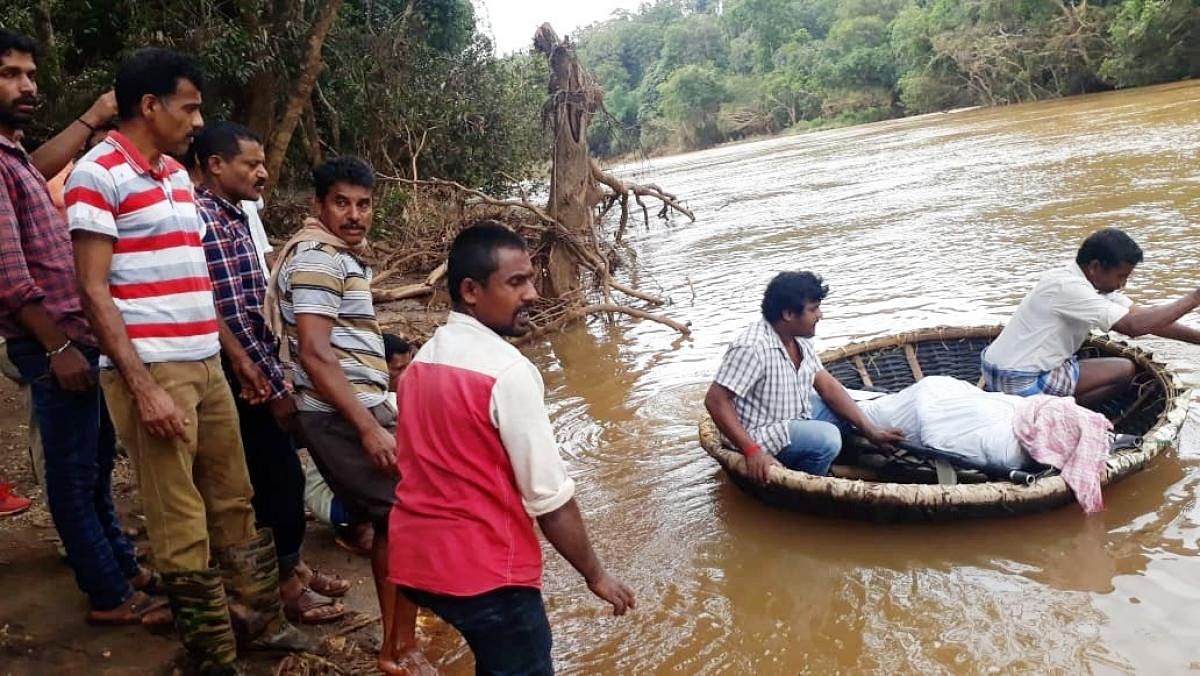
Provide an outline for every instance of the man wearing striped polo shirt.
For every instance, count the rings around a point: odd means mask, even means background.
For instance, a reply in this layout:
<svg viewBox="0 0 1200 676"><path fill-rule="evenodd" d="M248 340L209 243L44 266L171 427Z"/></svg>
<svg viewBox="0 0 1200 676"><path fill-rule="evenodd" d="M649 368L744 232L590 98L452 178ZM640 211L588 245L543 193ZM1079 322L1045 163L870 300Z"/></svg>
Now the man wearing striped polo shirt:
<svg viewBox="0 0 1200 676"><path fill-rule="evenodd" d="M223 373L218 353L223 347L243 383L243 397L264 398L268 391L261 373L217 316L202 240L204 233L194 205L193 188L185 168L165 153L182 153L202 123L200 111L203 76L188 58L166 49L143 49L123 64L116 75L119 127L79 161L67 184L66 200L82 302L103 350L101 381L115 427L134 461L150 539L192 671L204 674L238 674L234 634L226 594L239 604L247 647L312 650L316 645L285 622L279 599L275 549L269 531L256 531L250 487L232 393Z"/></svg>
<svg viewBox="0 0 1200 676"><path fill-rule="evenodd" d="M316 215L283 247L268 294L267 307L277 300L279 313L271 319L282 323L282 333L288 339L283 353L293 372L299 429L323 477L357 522L371 521L376 527L372 550L372 570L384 622L384 641L378 663L385 672L398 671L397 662L424 663L415 644L415 606L398 597L388 579L388 516L395 498L395 409L388 400L389 380L382 335L376 319L370 286L372 272L361 256L372 221L374 170L360 158L342 157L329 160L313 170Z"/></svg>

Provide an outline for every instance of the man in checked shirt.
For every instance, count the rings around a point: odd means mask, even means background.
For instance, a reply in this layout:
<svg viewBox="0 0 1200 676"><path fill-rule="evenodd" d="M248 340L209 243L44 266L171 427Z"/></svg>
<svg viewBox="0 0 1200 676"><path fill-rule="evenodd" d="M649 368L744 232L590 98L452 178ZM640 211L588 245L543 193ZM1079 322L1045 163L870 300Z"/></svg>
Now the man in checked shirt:
<svg viewBox="0 0 1200 676"><path fill-rule="evenodd" d="M872 425L842 385L824 369L810 341L822 316L820 305L829 290L820 277L810 272L782 272L769 282L762 301L762 318L745 329L728 348L705 399L705 406L725 439L743 452L750 477L765 484L774 465L819 476L826 475L841 448L841 430L849 422L874 444L888 447L904 438L900 429L880 428Z"/></svg>
<svg viewBox="0 0 1200 676"><path fill-rule="evenodd" d="M115 455L114 436L102 393L96 384L99 353L93 331L83 312L76 286L70 239L63 217L50 198L41 170L16 140L22 128L33 121L37 98L35 42L29 38L0 30L0 336L6 339L7 356L31 388L33 411L43 432L48 504L79 588L87 594L91 608L86 618L94 624L136 624L151 615L163 620L144 590L153 587L154 575L136 563L134 548L120 527L111 496L111 476ZM76 119L59 150L69 155L103 119ZM1 501L8 488L0 488Z"/></svg>
<svg viewBox="0 0 1200 676"><path fill-rule="evenodd" d="M236 401L240 430L254 494L252 503L260 526L273 529L279 562L281 597L290 620L317 624L336 620L345 615L345 607L331 599L349 592L350 582L309 568L301 562L301 546L305 532L304 496L305 476L290 433L295 425L296 405L278 356L278 339L266 325L263 307L267 283L249 227L248 216L239 204L258 200L267 178L263 146L260 137L250 129L232 122L209 122L196 137L191 148L194 174L202 179L196 190L196 208L206 227L204 246L218 310L239 342L270 382L270 401L257 404L240 399ZM228 380L236 386L236 376L225 366Z"/></svg>

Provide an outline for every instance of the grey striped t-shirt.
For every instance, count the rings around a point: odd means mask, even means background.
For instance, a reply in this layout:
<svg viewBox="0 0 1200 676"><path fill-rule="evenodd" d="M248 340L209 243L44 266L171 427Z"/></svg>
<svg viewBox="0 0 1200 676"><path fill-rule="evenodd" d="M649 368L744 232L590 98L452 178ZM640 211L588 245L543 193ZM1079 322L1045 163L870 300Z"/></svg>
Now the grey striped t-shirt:
<svg viewBox="0 0 1200 676"><path fill-rule="evenodd" d="M370 287L372 273L369 267L350 253L325 244L302 242L280 272L280 308L293 361L289 365L292 370L299 411L334 412L333 406L321 399L300 363L301 350L295 321L298 314L314 314L334 319L330 340L331 347L359 401L368 409L385 401L388 389L388 376L381 333L375 314Z"/></svg>

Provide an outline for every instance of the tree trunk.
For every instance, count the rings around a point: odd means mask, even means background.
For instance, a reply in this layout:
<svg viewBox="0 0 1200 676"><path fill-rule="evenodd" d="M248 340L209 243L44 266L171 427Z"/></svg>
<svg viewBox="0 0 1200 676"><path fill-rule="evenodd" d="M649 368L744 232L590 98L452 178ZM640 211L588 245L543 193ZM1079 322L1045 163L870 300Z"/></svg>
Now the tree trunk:
<svg viewBox="0 0 1200 676"><path fill-rule="evenodd" d="M535 47L547 57L550 69L548 99L543 118L553 132L553 152L548 213L581 241L587 243L594 242L593 207L599 202L600 194L593 182L586 132L592 116L602 99L602 91L590 76L577 62L572 43L560 40L549 24L542 24L534 38ZM581 273L577 257L571 254L569 246L556 232L547 231L549 249L546 278L542 280L544 296L559 298L575 293L580 287Z"/></svg>
<svg viewBox="0 0 1200 676"><path fill-rule="evenodd" d="M44 83L42 87L42 94L51 100L57 98L60 92L57 84L61 81L60 72L59 51L56 47L56 40L52 20L52 9L50 0L40 0L33 6L33 20L35 35L41 51L39 59L40 80Z"/></svg>
<svg viewBox="0 0 1200 676"><path fill-rule="evenodd" d="M309 32L305 56L281 116L275 125L267 144L267 168L269 175L266 193L270 195L278 181L287 150L301 114L310 98L323 65L322 54L324 42L335 20L343 0L326 0L321 6Z"/></svg>
<svg viewBox="0 0 1200 676"><path fill-rule="evenodd" d="M262 3L244 3L241 18L247 32L257 42L253 59L259 65L259 70L253 74L234 99L234 116L265 139L269 136L275 115L276 91L275 73L271 71L268 65L271 61L271 34L275 33L278 8L274 4Z"/></svg>
<svg viewBox="0 0 1200 676"><path fill-rule="evenodd" d="M311 97L310 97L303 113L301 124L301 140L305 147L305 153L311 168L319 165L323 160L323 152L317 120Z"/></svg>

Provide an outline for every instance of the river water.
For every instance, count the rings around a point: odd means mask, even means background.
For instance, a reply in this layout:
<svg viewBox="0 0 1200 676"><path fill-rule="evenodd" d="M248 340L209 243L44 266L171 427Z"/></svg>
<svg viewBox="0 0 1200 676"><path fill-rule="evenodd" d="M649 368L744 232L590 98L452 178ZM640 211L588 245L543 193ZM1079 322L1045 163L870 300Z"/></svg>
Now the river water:
<svg viewBox="0 0 1200 676"><path fill-rule="evenodd" d="M901 330L947 324L992 324L1004 321L1043 270L1071 257L1079 242L1095 228L1118 225L1131 233L1147 251L1127 290L1137 303L1162 302L1200 285L1200 113L1198 82L1016 106L953 112L755 142L649 161L623 168L633 178L656 182L685 199L699 219L633 233L641 286L671 298L666 314L692 324L693 336L683 340L658 324L630 322L577 328L527 350L544 370L549 405L598 552L607 566L637 589L640 607L624 619L608 617L578 576L548 548L545 593L555 637L555 660L562 673L832 673L836 672L1041 673L1181 672L1200 668L1200 442L1193 413L1179 448L1105 493L1106 512L1086 518L1074 505L1044 515L944 524L877 525L807 516L766 507L735 488L697 444L696 426L705 389L729 340L757 316L762 290L773 273L789 269L817 270L832 287L817 334L820 348ZM1200 347L1147 340L1194 386ZM469 664L461 647L442 663L455 672Z"/></svg>

